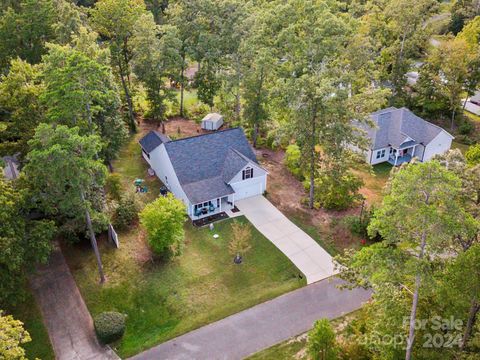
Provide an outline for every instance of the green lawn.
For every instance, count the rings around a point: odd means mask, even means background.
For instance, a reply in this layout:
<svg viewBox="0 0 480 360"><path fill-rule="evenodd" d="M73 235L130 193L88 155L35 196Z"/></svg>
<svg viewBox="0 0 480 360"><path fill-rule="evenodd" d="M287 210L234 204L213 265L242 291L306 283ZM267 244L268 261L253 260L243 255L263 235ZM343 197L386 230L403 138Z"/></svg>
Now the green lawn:
<svg viewBox="0 0 480 360"><path fill-rule="evenodd" d="M178 258L167 263L151 262L138 230L127 233L118 233L122 248L115 250L108 245L102 244L101 251L108 282L104 286L99 286L93 253L88 247L70 247L66 254L75 278L89 309L93 316L103 311L114 310L127 314L127 330L123 339L115 346L120 356L124 357L132 355L188 331L217 320L302 286L306 283L298 278L299 270L269 241L251 226L252 232L252 250L246 255L243 265L234 265L228 250L231 220L227 220L215 225L215 233L221 235L216 240L208 228L198 229L186 223L186 245L184 253ZM248 222L243 217L239 221Z"/></svg>
<svg viewBox="0 0 480 360"><path fill-rule="evenodd" d="M27 297L23 303L19 304L10 312L14 317L14 318L23 322L25 328L29 333L32 339L32 341L24 345L26 352L27 358L32 359L38 358L44 360L52 360L55 358L51 344L44 324L41 315L40 311L31 293L27 291Z"/></svg>
<svg viewBox="0 0 480 360"><path fill-rule="evenodd" d="M110 245L99 242L108 283L99 286L94 256L89 246L79 245L64 249L67 260L89 309L93 316L103 311L114 310L127 314L127 328L123 339L113 346L121 357L127 357L181 334L245 309L289 291L305 285L305 280L299 279L299 270L269 241L252 226L252 249L246 256L243 264L234 266L232 257L228 252L231 219L215 224L215 233L220 234L218 239L213 238L213 234L208 228L196 229L189 222L185 225L186 245L182 256L168 262L152 261L141 230L137 226L126 232L119 232L120 249L113 249ZM136 134L121 153L121 158L113 164L115 170L122 175L126 187L132 186L133 178L144 177L147 166L140 156L140 151L136 142L142 134ZM159 182L153 177L147 180L149 188L147 195L136 194L152 201L158 193ZM250 224L243 217L238 220Z"/></svg>
<svg viewBox="0 0 480 360"><path fill-rule="evenodd" d="M452 141L451 149L458 149L464 154L467 150L469 147L469 145L463 144L456 141Z"/></svg>

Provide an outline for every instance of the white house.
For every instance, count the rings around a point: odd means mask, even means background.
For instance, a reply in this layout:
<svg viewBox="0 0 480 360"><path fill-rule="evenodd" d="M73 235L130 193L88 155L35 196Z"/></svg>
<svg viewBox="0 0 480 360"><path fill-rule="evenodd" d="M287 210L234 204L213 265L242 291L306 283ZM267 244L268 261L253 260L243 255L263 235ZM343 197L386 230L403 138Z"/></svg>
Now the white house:
<svg viewBox="0 0 480 360"><path fill-rule="evenodd" d="M223 116L217 113L209 113L202 119L201 124L201 128L207 130L218 130L223 124Z"/></svg>
<svg viewBox="0 0 480 360"><path fill-rule="evenodd" d="M371 119L375 126L373 127L362 125L358 127L363 129L370 141L370 148L365 154L366 161L372 165L384 162L388 162L395 166L399 165L404 162L409 162L414 156L421 161L427 161L437 154L442 154L449 150L454 137L442 128L426 121L417 116L409 110L405 108L398 109L394 107L390 107L371 114Z"/></svg>
<svg viewBox="0 0 480 360"><path fill-rule="evenodd" d="M175 140L171 140L166 136L152 130L140 140L143 156L158 177L176 197L182 200L186 206L188 215L194 220L232 209L238 200L262 194L266 191L267 179L267 171L258 164L256 157L241 128L234 128L211 133Z"/></svg>

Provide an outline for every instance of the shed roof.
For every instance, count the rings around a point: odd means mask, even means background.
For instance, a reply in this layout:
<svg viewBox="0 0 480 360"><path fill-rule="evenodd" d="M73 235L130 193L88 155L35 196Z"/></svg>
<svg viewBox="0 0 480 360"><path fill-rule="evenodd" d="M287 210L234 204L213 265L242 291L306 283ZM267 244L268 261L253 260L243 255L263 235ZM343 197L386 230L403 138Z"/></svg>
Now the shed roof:
<svg viewBox="0 0 480 360"><path fill-rule="evenodd" d="M210 121L215 123L223 120L223 116L217 113L209 113L201 120L204 121Z"/></svg>

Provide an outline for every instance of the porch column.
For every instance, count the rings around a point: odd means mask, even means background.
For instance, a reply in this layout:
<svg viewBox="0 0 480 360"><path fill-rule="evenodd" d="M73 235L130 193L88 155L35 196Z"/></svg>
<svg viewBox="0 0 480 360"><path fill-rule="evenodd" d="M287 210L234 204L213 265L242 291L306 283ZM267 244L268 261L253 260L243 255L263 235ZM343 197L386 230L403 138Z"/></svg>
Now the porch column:
<svg viewBox="0 0 480 360"><path fill-rule="evenodd" d="M395 159L394 166L398 165L397 164L399 150L397 150L397 152L395 154Z"/></svg>
<svg viewBox="0 0 480 360"><path fill-rule="evenodd" d="M235 193L233 193L232 196L232 207L235 207Z"/></svg>
<svg viewBox="0 0 480 360"><path fill-rule="evenodd" d="M417 145L414 145L412 148L412 160L415 155L415 150Z"/></svg>
<svg viewBox="0 0 480 360"><path fill-rule="evenodd" d="M222 209L222 200L223 199L219 198L220 202L219 200L220 207L219 205L219 210L221 213Z"/></svg>

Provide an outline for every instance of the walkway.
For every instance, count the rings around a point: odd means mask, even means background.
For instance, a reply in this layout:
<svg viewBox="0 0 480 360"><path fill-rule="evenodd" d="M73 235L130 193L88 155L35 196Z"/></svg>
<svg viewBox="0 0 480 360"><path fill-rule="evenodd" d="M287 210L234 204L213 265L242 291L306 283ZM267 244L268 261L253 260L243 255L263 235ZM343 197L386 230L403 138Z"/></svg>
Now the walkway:
<svg viewBox="0 0 480 360"><path fill-rule="evenodd" d="M56 246L47 265L39 267L36 274L30 279L36 300L39 305L57 360L92 360L96 359L107 360L120 359L110 348L99 345L94 332L93 323L86 306L60 249Z"/></svg>
<svg viewBox="0 0 480 360"><path fill-rule="evenodd" d="M306 276L308 284L327 278L335 274L334 265L332 258L320 245L302 230L294 224L263 196L258 196L247 199L236 201L236 205L252 224L295 264L300 271Z"/></svg>
<svg viewBox="0 0 480 360"><path fill-rule="evenodd" d="M315 283L276 298L178 337L135 356L130 360L143 360L160 359L167 360L207 359L211 360L224 359L242 359L254 353L309 330L317 319L324 318L332 319L358 309L370 296L370 292L362 289L346 290L337 290L336 285L340 284L341 280L335 278Z"/></svg>

